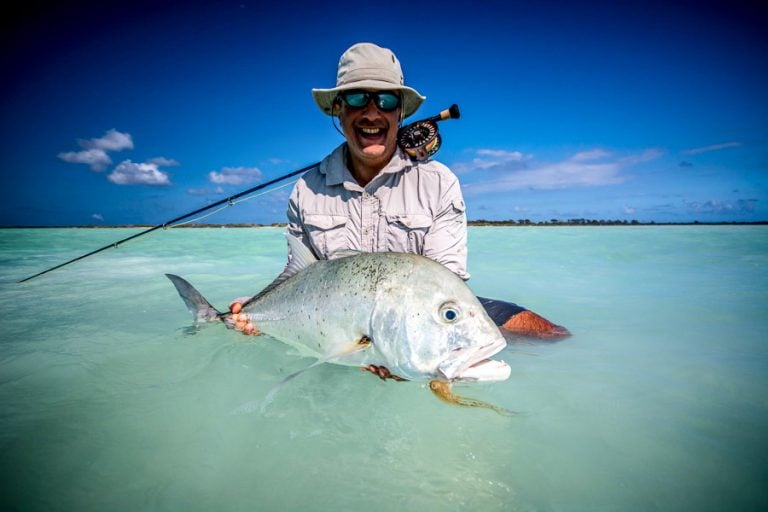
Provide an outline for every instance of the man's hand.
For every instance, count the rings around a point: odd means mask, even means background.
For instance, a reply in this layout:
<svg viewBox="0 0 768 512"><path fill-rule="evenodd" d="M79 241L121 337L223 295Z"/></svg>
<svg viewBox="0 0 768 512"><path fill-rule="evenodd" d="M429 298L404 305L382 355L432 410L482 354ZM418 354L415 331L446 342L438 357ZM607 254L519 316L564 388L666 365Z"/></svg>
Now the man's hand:
<svg viewBox="0 0 768 512"><path fill-rule="evenodd" d="M239 297L230 303L230 312L232 313L227 319L227 325L230 327L242 332L247 335L252 335L257 336L262 334L255 324L251 322L246 314L241 312L243 303L247 301L250 297Z"/></svg>

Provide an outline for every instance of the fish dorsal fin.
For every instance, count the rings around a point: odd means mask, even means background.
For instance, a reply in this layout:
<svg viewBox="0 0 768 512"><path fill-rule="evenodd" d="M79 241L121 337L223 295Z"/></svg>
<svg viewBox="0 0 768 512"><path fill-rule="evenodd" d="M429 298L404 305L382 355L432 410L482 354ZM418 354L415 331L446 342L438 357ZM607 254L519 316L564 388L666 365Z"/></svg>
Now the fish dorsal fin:
<svg viewBox="0 0 768 512"><path fill-rule="evenodd" d="M290 250L290 258L288 263L280 275L279 275L269 284L257 294L243 304L243 307L254 302L269 292L289 278L299 273L299 272L318 260L306 246L297 238L286 232L286 236Z"/></svg>
<svg viewBox="0 0 768 512"><path fill-rule="evenodd" d="M318 260L306 246L296 237L286 232L286 236L290 250L290 260L283 274L291 273L288 277L299 272Z"/></svg>

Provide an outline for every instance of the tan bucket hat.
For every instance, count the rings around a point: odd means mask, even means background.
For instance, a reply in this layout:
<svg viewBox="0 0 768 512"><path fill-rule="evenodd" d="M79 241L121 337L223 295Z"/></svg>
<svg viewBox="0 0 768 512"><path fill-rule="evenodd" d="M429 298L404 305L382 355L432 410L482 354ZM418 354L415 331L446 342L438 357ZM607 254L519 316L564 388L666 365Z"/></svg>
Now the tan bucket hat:
<svg viewBox="0 0 768 512"><path fill-rule="evenodd" d="M397 58L391 50L383 48L371 43L358 43L351 47L342 54L338 65L336 87L329 89L312 89L313 98L321 110L328 115L333 115L333 103L340 91L359 89L386 90L396 90L401 92L403 104L403 118L412 115L426 98L418 93L415 89L405 86L401 66Z"/></svg>

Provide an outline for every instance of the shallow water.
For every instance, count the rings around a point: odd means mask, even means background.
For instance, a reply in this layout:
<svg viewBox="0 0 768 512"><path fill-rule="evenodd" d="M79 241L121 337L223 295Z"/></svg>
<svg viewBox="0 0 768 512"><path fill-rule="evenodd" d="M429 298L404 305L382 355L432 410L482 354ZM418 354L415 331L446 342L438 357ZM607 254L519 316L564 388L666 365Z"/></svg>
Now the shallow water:
<svg viewBox="0 0 768 512"><path fill-rule="evenodd" d="M759 510L768 508L768 228L761 226L683 226L679 227L476 227L470 229L470 284L476 294L515 301L569 328L575 335L559 344L511 344L503 355L514 371L508 382L460 386L459 392L523 413L510 419L487 410L452 407L436 399L423 384L384 382L347 366L321 365L290 381L263 414L254 407L283 377L313 362L268 337L248 338L215 325L188 335L189 315L164 273L173 272L189 278L215 305L256 291L281 270L286 246L280 229L188 229L157 232L20 285L15 281L136 232L128 229L0 229L0 304L5 317L0 339L0 509L5 510L379 510L564 511L579 510Z"/></svg>

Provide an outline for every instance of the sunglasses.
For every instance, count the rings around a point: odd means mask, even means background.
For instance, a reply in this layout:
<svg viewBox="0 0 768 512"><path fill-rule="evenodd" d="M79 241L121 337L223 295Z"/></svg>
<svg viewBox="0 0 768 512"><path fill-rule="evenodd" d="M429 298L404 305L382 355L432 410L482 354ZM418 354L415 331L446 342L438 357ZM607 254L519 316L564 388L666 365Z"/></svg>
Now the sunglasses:
<svg viewBox="0 0 768 512"><path fill-rule="evenodd" d="M392 112L400 106L401 102L400 96L391 92L348 91L350 92L343 92L339 94L340 98L345 102L347 106L353 109L361 109L367 106L370 100L373 99L377 108L383 112Z"/></svg>

